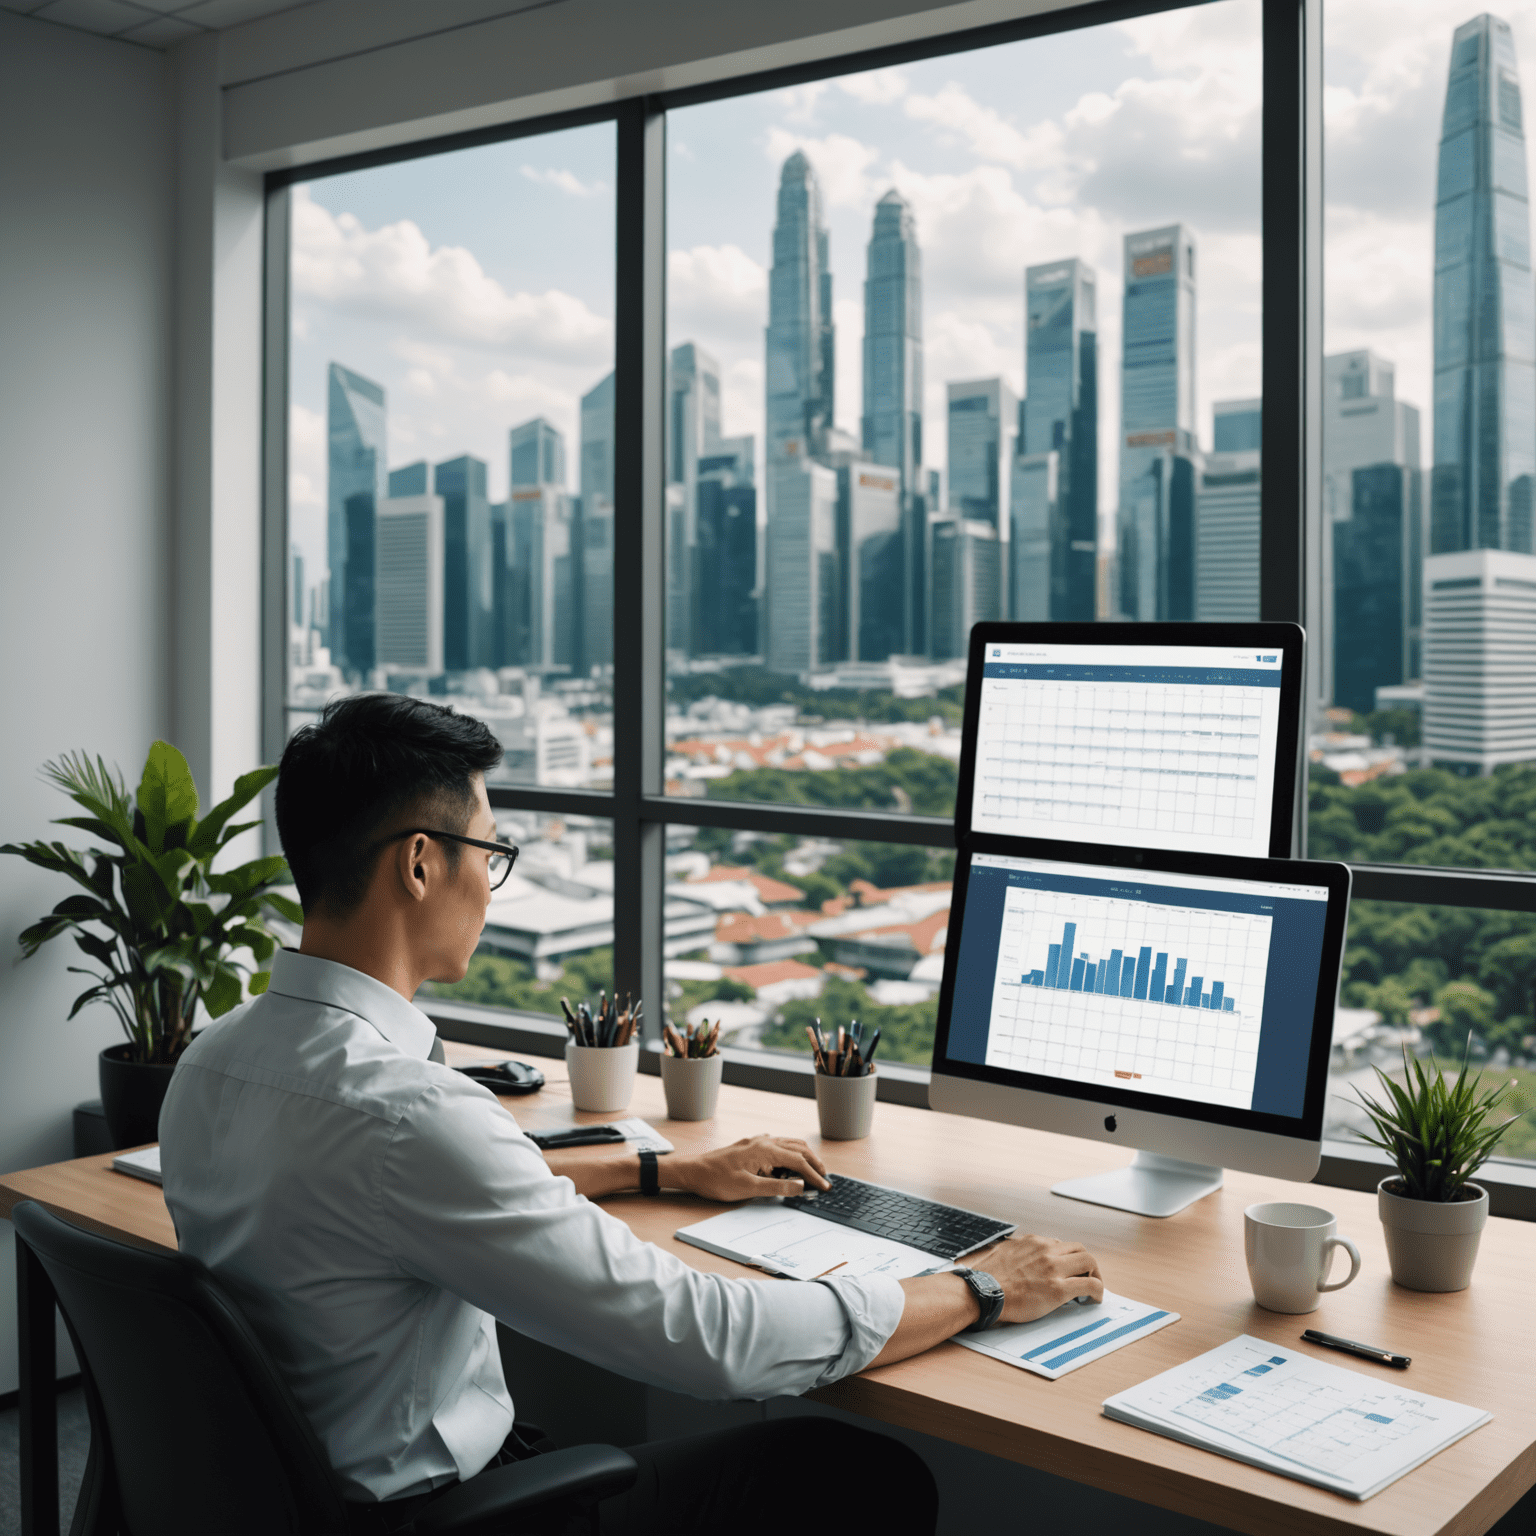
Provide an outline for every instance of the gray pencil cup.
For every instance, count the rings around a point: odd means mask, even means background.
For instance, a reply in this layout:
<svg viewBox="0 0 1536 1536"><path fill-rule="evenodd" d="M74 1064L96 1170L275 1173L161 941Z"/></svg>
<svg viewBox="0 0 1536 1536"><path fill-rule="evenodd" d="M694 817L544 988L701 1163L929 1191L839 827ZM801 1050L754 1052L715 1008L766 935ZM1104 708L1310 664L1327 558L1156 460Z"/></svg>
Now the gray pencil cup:
<svg viewBox="0 0 1536 1536"><path fill-rule="evenodd" d="M633 1090L639 1055L639 1040L632 1040L627 1045L615 1047L583 1047L567 1041L566 1058L573 1104L576 1110L602 1112L620 1111L628 1107Z"/></svg>
<svg viewBox="0 0 1536 1536"><path fill-rule="evenodd" d="M681 1121L698 1121L711 1119L715 1115L722 1077L723 1057L718 1053L705 1057L680 1057L663 1054L660 1061L660 1070L669 1119Z"/></svg>
<svg viewBox="0 0 1536 1536"><path fill-rule="evenodd" d="M814 1078L821 1136L829 1140L852 1140L865 1138L870 1132L876 1095L877 1074L873 1067L866 1075L855 1077L832 1076L817 1071Z"/></svg>

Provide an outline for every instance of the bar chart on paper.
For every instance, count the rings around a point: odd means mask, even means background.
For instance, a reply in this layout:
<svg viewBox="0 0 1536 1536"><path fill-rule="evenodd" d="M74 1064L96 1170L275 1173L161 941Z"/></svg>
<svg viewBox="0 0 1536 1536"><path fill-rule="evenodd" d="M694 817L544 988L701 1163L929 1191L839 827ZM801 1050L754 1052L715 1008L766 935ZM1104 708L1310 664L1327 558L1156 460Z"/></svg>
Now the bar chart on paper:
<svg viewBox="0 0 1536 1536"><path fill-rule="evenodd" d="M1266 915L1010 886L1005 902L986 1063L1146 1091L1176 1093L1234 1107L1251 1106L1273 918Z"/></svg>

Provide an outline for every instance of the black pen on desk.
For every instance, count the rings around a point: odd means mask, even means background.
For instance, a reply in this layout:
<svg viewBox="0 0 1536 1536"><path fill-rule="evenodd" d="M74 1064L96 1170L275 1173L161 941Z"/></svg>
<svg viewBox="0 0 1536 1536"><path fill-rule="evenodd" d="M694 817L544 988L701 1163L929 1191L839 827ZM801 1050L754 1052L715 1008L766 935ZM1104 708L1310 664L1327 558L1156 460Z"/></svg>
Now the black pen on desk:
<svg viewBox="0 0 1536 1536"><path fill-rule="evenodd" d="M1306 1329L1301 1336L1305 1341L1314 1343L1399 1369L1406 1369L1411 1361L1411 1357L1359 1342L1327 1334L1317 1330Z"/></svg>

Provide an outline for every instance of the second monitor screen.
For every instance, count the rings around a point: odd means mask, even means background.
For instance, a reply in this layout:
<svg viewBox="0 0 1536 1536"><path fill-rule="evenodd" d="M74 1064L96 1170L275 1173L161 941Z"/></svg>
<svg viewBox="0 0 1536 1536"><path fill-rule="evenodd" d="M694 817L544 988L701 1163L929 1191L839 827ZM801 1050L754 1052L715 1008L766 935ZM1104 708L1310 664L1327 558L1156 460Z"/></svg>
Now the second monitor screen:
<svg viewBox="0 0 1536 1536"><path fill-rule="evenodd" d="M1276 652L1235 651L1231 646L987 645L980 691L971 826L973 832L1259 857L1269 854L1280 716L1283 656Z"/></svg>

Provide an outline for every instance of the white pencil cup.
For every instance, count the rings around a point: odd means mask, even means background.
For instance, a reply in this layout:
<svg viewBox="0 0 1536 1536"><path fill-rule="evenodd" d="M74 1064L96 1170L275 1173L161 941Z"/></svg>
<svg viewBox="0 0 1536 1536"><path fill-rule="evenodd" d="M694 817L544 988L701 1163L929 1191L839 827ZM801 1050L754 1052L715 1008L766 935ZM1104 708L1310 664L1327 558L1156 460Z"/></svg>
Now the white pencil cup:
<svg viewBox="0 0 1536 1536"><path fill-rule="evenodd" d="M872 1069L866 1075L858 1077L842 1077L816 1072L814 1078L821 1136L829 1140L846 1140L861 1139L869 1135L876 1096L877 1073Z"/></svg>
<svg viewBox="0 0 1536 1536"><path fill-rule="evenodd" d="M629 1106L638 1065L640 1043L632 1039L627 1045L612 1047L583 1047L567 1041L566 1058L573 1103L577 1110L602 1112L621 1111Z"/></svg>
<svg viewBox="0 0 1536 1536"><path fill-rule="evenodd" d="M681 1121L697 1121L712 1119L716 1112L724 1059L719 1053L706 1057L678 1057L663 1054L659 1064L669 1119Z"/></svg>

